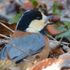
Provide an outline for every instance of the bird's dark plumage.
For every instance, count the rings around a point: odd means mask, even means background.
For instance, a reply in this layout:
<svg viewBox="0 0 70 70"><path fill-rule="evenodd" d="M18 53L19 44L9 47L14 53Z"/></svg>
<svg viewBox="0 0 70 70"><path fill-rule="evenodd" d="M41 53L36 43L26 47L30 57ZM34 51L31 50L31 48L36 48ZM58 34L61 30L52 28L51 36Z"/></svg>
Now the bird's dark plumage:
<svg viewBox="0 0 70 70"><path fill-rule="evenodd" d="M18 24L16 29L21 31L25 31L28 27L29 26L31 21L37 19L38 20L42 19L42 15L41 12L40 12L37 10L31 10L26 12L25 12L21 18Z"/></svg>

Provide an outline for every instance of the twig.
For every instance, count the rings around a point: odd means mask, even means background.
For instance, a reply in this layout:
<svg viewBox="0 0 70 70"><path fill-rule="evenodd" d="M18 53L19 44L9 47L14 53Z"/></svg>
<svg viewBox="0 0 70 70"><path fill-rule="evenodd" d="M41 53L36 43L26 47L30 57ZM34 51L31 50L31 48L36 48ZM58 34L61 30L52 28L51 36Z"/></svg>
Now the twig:
<svg viewBox="0 0 70 70"><path fill-rule="evenodd" d="M14 30L13 30L1 22L0 23L1 25L5 27L5 28L9 30L13 33L14 33Z"/></svg>
<svg viewBox="0 0 70 70"><path fill-rule="evenodd" d="M7 39L11 38L5 35L1 34L0 34L0 36L5 38Z"/></svg>

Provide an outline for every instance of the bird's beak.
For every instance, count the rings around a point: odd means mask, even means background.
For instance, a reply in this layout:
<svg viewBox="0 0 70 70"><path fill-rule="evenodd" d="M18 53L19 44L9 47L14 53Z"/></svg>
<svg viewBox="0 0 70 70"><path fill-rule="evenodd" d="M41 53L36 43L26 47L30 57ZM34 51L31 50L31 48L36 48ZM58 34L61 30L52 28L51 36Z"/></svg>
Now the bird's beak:
<svg viewBox="0 0 70 70"><path fill-rule="evenodd" d="M47 21L48 21L48 17L46 16L42 13L41 12L42 16L42 20Z"/></svg>
<svg viewBox="0 0 70 70"><path fill-rule="evenodd" d="M50 24L53 22L50 22L48 17L46 16L41 12L42 16L42 20L45 22L43 23Z"/></svg>

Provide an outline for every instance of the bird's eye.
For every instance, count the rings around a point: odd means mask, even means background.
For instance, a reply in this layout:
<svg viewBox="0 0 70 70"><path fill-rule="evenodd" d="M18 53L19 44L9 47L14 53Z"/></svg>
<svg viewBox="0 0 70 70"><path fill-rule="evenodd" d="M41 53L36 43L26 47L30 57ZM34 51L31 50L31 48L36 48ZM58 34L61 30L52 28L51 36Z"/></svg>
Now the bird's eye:
<svg viewBox="0 0 70 70"><path fill-rule="evenodd" d="M40 17L36 17L37 20L40 20L42 18Z"/></svg>

